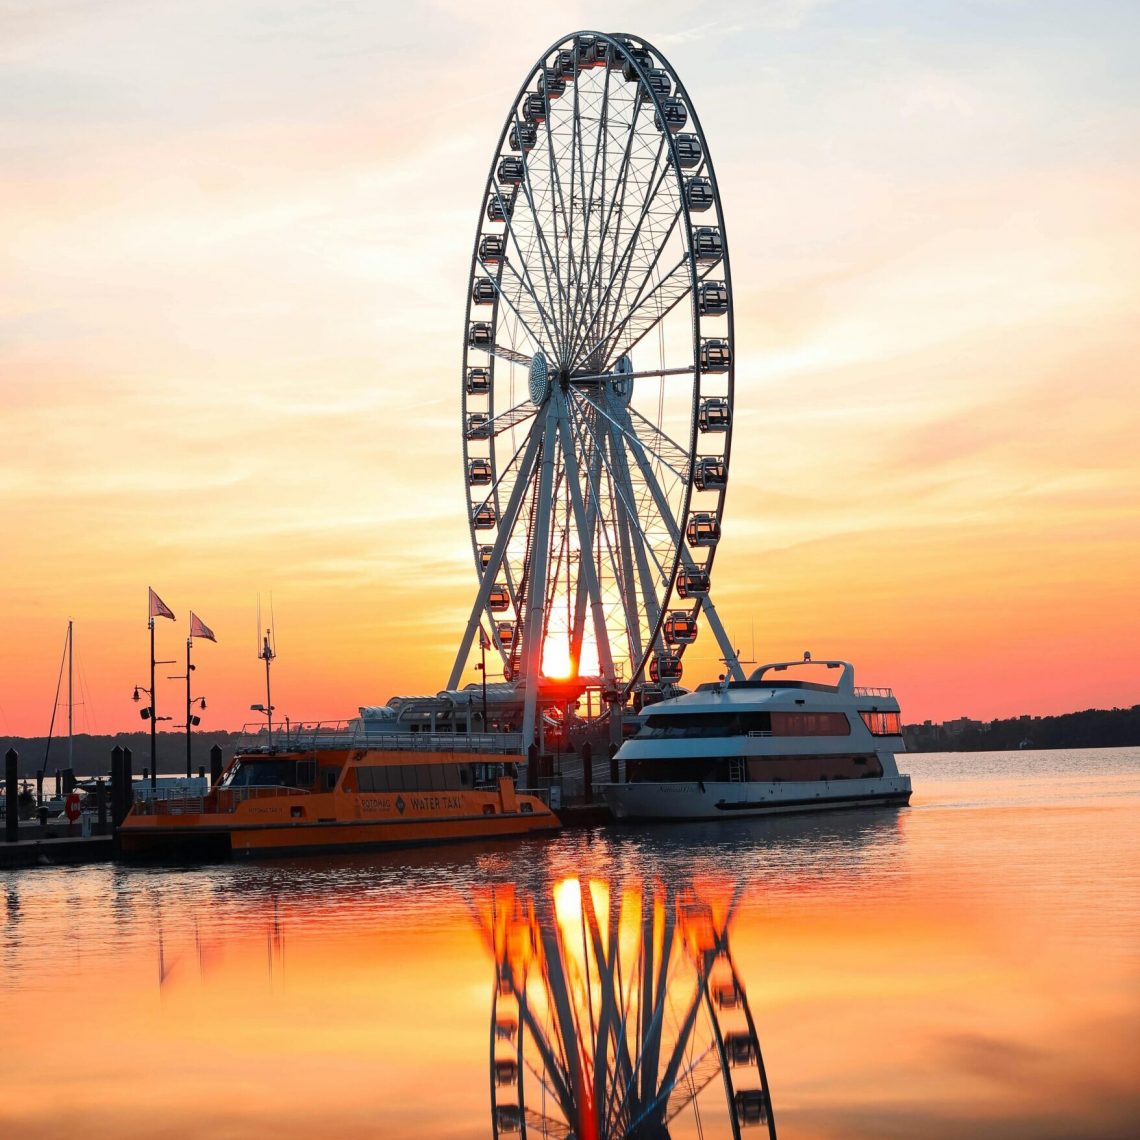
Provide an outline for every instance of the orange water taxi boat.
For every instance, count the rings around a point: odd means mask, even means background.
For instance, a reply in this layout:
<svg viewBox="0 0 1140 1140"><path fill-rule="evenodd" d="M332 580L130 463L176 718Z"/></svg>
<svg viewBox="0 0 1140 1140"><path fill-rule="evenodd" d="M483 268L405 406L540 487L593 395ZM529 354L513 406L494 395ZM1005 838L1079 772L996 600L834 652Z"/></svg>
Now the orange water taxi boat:
<svg viewBox="0 0 1140 1140"><path fill-rule="evenodd" d="M127 857L218 858L330 852L526 835L559 830L560 822L540 796L516 790L518 734L458 732L454 722L448 731L406 731L411 725L364 715L346 725L291 726L288 732L261 733L242 745L216 784L203 796L154 797L135 803L118 831L121 853Z"/></svg>

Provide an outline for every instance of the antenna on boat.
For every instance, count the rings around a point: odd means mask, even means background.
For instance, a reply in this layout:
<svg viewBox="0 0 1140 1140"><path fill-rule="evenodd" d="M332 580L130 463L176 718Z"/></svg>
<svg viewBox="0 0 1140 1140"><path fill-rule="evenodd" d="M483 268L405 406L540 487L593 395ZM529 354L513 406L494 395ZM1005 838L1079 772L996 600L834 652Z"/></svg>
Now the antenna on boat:
<svg viewBox="0 0 1140 1140"><path fill-rule="evenodd" d="M273 618L272 594L270 598L271 617L270 626L265 628L262 637L261 608L260 594L258 597L257 619L258 623L258 634L261 639L257 657L265 662L266 705L251 705L251 711L263 711L267 718L267 729L270 747L272 745L272 714L274 709L271 699L271 662L276 658Z"/></svg>

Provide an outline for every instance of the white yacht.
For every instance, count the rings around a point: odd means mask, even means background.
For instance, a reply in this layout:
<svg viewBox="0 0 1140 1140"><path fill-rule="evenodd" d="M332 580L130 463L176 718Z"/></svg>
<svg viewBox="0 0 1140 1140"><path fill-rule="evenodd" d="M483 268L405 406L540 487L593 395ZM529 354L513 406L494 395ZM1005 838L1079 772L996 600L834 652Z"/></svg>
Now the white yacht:
<svg viewBox="0 0 1140 1140"><path fill-rule="evenodd" d="M911 798L911 777L899 774L895 754L904 750L899 705L890 688L855 688L853 664L837 660L813 662L807 653L802 661L763 664L746 681L703 684L694 692L646 707L638 718L636 734L624 742L616 758L624 765L625 781L603 787L606 800L617 818L703 819L905 803ZM836 683L784 678L779 675L803 665L840 673Z"/></svg>

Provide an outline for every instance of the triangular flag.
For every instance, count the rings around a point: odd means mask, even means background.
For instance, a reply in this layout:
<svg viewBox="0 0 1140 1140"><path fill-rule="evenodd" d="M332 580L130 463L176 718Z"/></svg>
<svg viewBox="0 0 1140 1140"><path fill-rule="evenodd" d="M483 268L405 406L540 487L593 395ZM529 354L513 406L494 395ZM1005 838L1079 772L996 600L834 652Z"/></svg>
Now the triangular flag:
<svg viewBox="0 0 1140 1140"><path fill-rule="evenodd" d="M196 637L210 640L216 643L217 640L212 630L202 622L198 616L191 610L190 617L190 638Z"/></svg>
<svg viewBox="0 0 1140 1140"><path fill-rule="evenodd" d="M480 626L479 631L480 645L481 649L485 650L491 648L491 641L482 626Z"/></svg>
<svg viewBox="0 0 1140 1140"><path fill-rule="evenodd" d="M172 620L176 620L175 615L158 596L153 589L148 587L149 597L149 617L153 619L155 617L164 617Z"/></svg>

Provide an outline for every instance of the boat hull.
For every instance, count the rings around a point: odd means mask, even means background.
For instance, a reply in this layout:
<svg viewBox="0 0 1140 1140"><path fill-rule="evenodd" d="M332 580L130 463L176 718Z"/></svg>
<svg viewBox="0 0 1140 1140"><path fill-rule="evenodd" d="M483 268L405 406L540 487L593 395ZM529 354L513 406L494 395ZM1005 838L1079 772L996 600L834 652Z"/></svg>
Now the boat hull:
<svg viewBox="0 0 1140 1140"><path fill-rule="evenodd" d="M616 818L624 820L706 820L887 805L907 805L912 794L909 775L851 780L715 782L687 781L608 784L602 790L606 802Z"/></svg>
<svg viewBox="0 0 1140 1140"><path fill-rule="evenodd" d="M432 820L388 820L247 824L224 823L205 817L190 817L181 824L135 825L119 829L120 852L124 857L161 859L254 858L304 854L337 853L374 849L493 839L557 831L561 825L554 815L499 815L493 818L482 815Z"/></svg>

